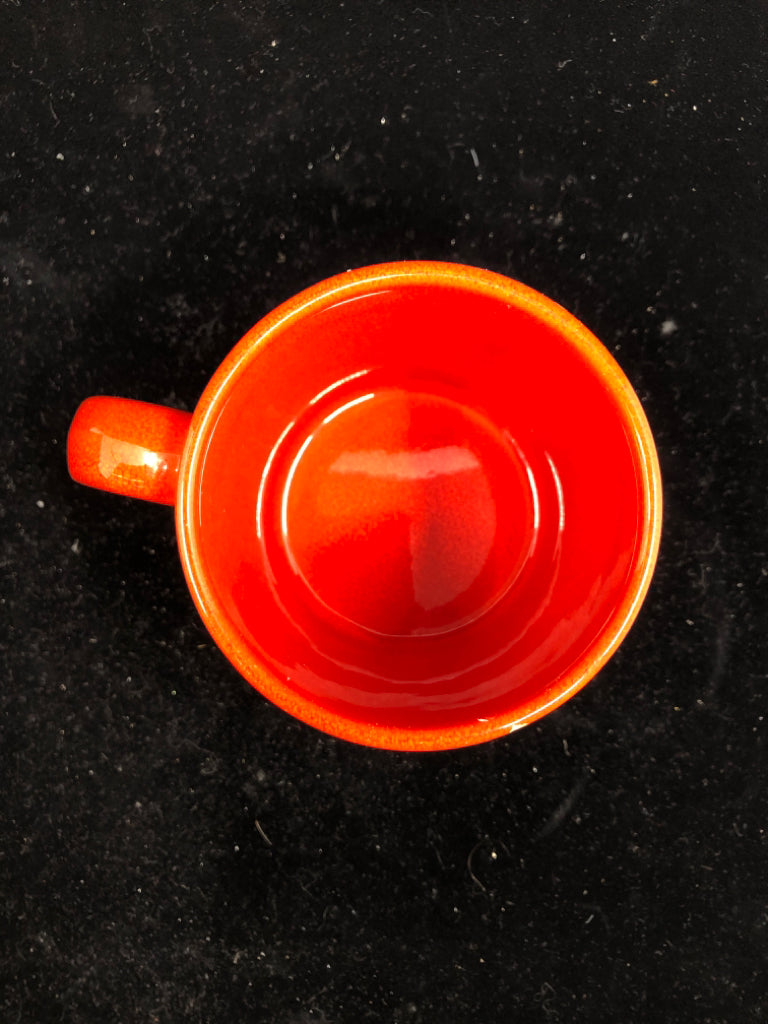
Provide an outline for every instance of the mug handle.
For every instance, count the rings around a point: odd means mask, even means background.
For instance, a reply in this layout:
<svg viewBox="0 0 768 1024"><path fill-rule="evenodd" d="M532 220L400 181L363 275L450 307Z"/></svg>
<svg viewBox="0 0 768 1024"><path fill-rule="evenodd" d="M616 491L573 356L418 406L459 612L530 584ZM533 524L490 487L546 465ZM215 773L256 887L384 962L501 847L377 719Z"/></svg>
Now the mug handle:
<svg viewBox="0 0 768 1024"><path fill-rule="evenodd" d="M86 399L77 409L68 433L67 444L67 462L70 475L77 482L106 491L168 505L175 505L180 462L192 417L189 413L163 406L118 397L96 396Z"/></svg>

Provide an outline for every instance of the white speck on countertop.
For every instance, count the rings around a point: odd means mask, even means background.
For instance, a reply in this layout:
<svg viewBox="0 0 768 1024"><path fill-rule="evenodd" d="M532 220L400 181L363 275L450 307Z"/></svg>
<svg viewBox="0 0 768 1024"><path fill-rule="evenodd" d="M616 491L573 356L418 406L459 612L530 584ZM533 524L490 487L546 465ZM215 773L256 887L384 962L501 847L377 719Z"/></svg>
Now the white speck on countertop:
<svg viewBox="0 0 768 1024"><path fill-rule="evenodd" d="M36 502L36 506L41 509L45 507L45 503L42 499L38 499Z"/></svg>
<svg viewBox="0 0 768 1024"><path fill-rule="evenodd" d="M64 158L64 154L61 152L57 152L56 155L56 160L61 161L62 161L66 158Z"/></svg>
<svg viewBox="0 0 768 1024"><path fill-rule="evenodd" d="M661 324L659 329L662 337L668 337L675 333L678 329L678 323L672 318L666 318Z"/></svg>

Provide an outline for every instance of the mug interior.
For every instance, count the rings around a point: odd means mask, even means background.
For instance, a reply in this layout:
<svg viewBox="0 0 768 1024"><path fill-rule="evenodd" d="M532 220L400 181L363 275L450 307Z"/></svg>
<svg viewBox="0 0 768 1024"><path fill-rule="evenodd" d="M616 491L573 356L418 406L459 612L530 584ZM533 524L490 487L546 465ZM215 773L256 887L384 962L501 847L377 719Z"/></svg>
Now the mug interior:
<svg viewBox="0 0 768 1024"><path fill-rule="evenodd" d="M635 616L650 580L659 540L660 494L658 465L648 424L633 390L612 357L586 329L559 306L525 286L488 272L451 264L400 263L368 268L325 281L282 306L251 330L219 368L196 409L182 466L177 518L182 563L196 604L213 637L241 673L268 698L307 723L342 738L390 749L439 749L467 745L505 734L554 708L593 676L622 639ZM407 595L397 603L386 538L402 527L402 510L384 508L390 492L366 478L332 475L342 467L385 463L400 485L418 471L434 491L429 422L437 409L446 421L438 450L453 457L452 512L430 525L431 558L459 566L451 580L453 606ZM334 424L354 438L355 452L334 450L327 477L318 475L324 451L302 478L313 445L332 444ZM391 438L405 417L403 436L413 437L421 410L427 423L407 464ZM337 525L375 503L376 528ZM399 606L418 611L398 621ZM325 591L312 587L315 568ZM457 543L471 553L455 555Z"/></svg>

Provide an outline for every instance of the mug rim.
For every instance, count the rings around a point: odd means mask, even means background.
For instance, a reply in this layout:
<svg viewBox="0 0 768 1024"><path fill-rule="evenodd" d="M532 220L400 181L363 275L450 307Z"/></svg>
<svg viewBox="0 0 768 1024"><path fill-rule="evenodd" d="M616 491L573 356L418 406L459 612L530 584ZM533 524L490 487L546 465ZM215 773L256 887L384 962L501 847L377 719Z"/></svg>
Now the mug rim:
<svg viewBox="0 0 768 1024"><path fill-rule="evenodd" d="M246 680L266 698L306 724L337 737L368 746L405 751L450 749L482 743L520 729L560 706L595 676L621 644L638 614L651 582L660 544L662 513L661 475L653 436L640 401L621 367L597 337L558 303L525 284L497 273L464 264L433 261L400 261L367 266L328 277L283 302L249 329L216 369L194 410L180 467L176 509L176 527L182 568L196 608L216 644ZM229 624L211 586L201 556L194 529L197 488L212 425L256 347L273 343L291 322L330 302L347 300L382 282L390 284L451 284L498 299L534 315L575 346L613 398L633 446L641 491L647 506L622 597L588 648L567 671L519 707L511 720L509 713L445 728L405 728L360 721L325 709L293 690L267 666Z"/></svg>

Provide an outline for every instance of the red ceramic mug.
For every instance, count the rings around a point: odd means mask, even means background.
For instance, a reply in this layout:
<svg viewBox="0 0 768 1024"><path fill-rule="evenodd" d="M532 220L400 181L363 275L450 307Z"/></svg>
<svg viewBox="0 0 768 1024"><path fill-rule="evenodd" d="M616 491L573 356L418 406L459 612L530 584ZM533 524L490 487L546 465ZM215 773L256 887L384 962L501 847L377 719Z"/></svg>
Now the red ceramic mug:
<svg viewBox="0 0 768 1024"><path fill-rule="evenodd" d="M447 749L477 743L509 733L557 707L589 680L615 651L636 616L650 582L660 540L661 486L654 441L638 399L615 360L587 329L558 305L526 286L490 272L455 264L403 262L365 268L327 279L280 306L248 332L215 373L193 414L118 398L96 397L82 403L68 436L68 465L75 480L103 489L174 505L182 566L196 606L217 645L250 683L285 711L330 734L371 746L403 750Z"/></svg>

